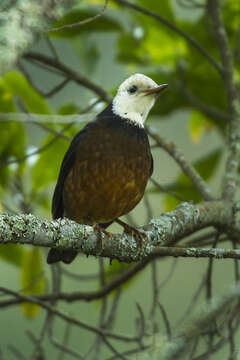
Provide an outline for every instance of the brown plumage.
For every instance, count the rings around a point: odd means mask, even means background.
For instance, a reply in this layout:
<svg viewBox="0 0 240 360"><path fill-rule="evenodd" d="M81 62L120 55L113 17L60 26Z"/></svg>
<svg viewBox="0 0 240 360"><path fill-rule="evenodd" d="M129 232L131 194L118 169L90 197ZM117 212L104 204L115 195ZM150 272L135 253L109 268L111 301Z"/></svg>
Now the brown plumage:
<svg viewBox="0 0 240 360"><path fill-rule="evenodd" d="M117 115L114 111L114 104L110 104L102 113L97 116L96 120L90 123L75 136L63 160L53 198L52 207L52 214L54 219L65 216L79 223L92 225L99 224L103 229L119 217L129 212L136 206L143 196L148 180L153 170L153 162L147 135L143 126L126 118ZM60 260L69 264L75 257L77 253L73 250L68 251L56 249L51 249L48 255L47 262L51 264Z"/></svg>

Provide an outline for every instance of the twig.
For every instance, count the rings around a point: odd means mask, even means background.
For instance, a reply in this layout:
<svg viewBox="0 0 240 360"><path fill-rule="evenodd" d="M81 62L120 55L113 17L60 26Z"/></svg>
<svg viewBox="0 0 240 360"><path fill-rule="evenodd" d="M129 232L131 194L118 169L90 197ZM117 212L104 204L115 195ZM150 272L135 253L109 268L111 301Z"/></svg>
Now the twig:
<svg viewBox="0 0 240 360"><path fill-rule="evenodd" d="M74 279L78 281L90 281L95 280L99 278L99 276L96 272L96 274L86 274L86 275L74 273L70 271L65 267L61 267L61 270L63 274L70 278Z"/></svg>
<svg viewBox="0 0 240 360"><path fill-rule="evenodd" d="M214 118L220 120L222 124L226 124L226 122L230 120L230 116L229 115L226 111L220 110L217 108L211 105L207 104L203 102L199 99L184 86L182 86L181 89L181 94L186 97L190 104L209 117Z"/></svg>
<svg viewBox="0 0 240 360"><path fill-rule="evenodd" d="M37 155L45 151L50 147L58 140L61 135L59 134L62 134L74 124L72 123L69 124L63 128L61 132L52 138L49 142L33 151L20 158L15 159L11 159L3 162L0 162L1 166L6 166L11 164L20 163L26 160L30 157L36 155Z"/></svg>
<svg viewBox="0 0 240 360"><path fill-rule="evenodd" d="M107 297L105 295L102 300L101 308L100 312L99 321L98 327L102 329L105 328L104 325L105 318L107 309L108 301ZM104 260L100 258L99 260L98 258L99 266L99 275L100 285L102 288L105 284L105 277ZM94 360L98 360L100 356L101 351L101 347L102 339L101 337L97 335L96 338L95 345L95 349Z"/></svg>
<svg viewBox="0 0 240 360"><path fill-rule="evenodd" d="M50 133L60 137L62 139L68 141L66 142L70 142L71 141L71 137L68 136L54 129L47 126L43 123L40 123L36 121L32 121L31 123Z"/></svg>
<svg viewBox="0 0 240 360"><path fill-rule="evenodd" d="M208 263L208 267L206 275L206 298L209 302L211 300L212 296L212 281L213 263L214 258L210 258ZM218 231L217 233L214 240L212 247L215 248L218 242L220 234Z"/></svg>
<svg viewBox="0 0 240 360"><path fill-rule="evenodd" d="M139 316L136 321L137 325L138 335L138 341L141 348L144 346L143 342L143 338L145 334L145 329L146 327L145 322L145 318L144 313L140 304L137 302L136 304L139 315Z"/></svg>
<svg viewBox="0 0 240 360"><path fill-rule="evenodd" d="M14 354L17 360L26 360L25 356L21 353L19 349L18 350L15 346L11 345L8 345L8 349L12 352L13 356Z"/></svg>
<svg viewBox="0 0 240 360"><path fill-rule="evenodd" d="M66 29L70 29L81 26L85 25L93 21L94 21L104 15L105 12L107 8L108 2L108 0L105 0L105 2L104 6L101 11L97 14L93 16L81 21L77 23L72 24L68 24L57 28L54 28L47 31L49 32L56 32L61 31Z"/></svg>
<svg viewBox="0 0 240 360"><path fill-rule="evenodd" d="M240 297L240 283L235 288L229 291L226 296L207 304L206 305L204 315L203 313L195 320L182 330L178 337L179 342L178 340L175 344L168 359L173 360L178 359L183 354L187 347L189 347L190 341L193 341L197 338L210 326L211 326L212 322L216 320L221 313L227 309L230 309L232 305L235 301L238 302ZM206 359L207 357L205 353L205 357L200 356L194 359ZM210 352L215 350L216 345L214 345ZM225 339L221 339L220 342L225 341Z"/></svg>
<svg viewBox="0 0 240 360"><path fill-rule="evenodd" d="M54 123L52 124L68 123L70 122L78 124L85 123L89 121L92 121L95 117L96 113L84 114L59 115L55 114L51 114L45 115L41 114L25 113L0 113L0 123L3 122L9 122L13 121L17 122L36 123L34 122L43 123ZM58 132L56 135L59 134Z"/></svg>
<svg viewBox="0 0 240 360"><path fill-rule="evenodd" d="M213 28L220 52L222 63L222 76L226 90L228 107L228 111L230 118L229 124L228 145L228 154L226 164L226 169L223 184L223 198L233 202L235 196L237 183L238 168L240 155L240 112L238 104L238 96L234 80L233 57L225 27L223 22L219 0L208 0L208 9L212 19L213 24Z"/></svg>
<svg viewBox="0 0 240 360"><path fill-rule="evenodd" d="M153 324L153 334L158 332L159 331L156 320L156 312L158 303L159 291L158 277L157 264L156 260L153 260L151 264L152 280L152 293L153 291L152 300L152 304L149 317L151 320Z"/></svg>
<svg viewBox="0 0 240 360"><path fill-rule="evenodd" d="M66 346L66 344L63 344L56 340L54 336L53 337L52 321L53 319L51 318L48 325L48 332L50 341L55 347L61 351L60 354L67 354L78 360L83 360L84 358L84 357L80 355L80 353L75 350L72 349L72 346L71 348ZM66 326L68 326L70 325L68 322Z"/></svg>
<svg viewBox="0 0 240 360"><path fill-rule="evenodd" d="M170 190L158 183L155 179L151 178L150 179L150 180L160 191L169 195L176 198L177 199L182 202L182 201L186 201L186 200L176 193Z"/></svg>
<svg viewBox="0 0 240 360"><path fill-rule="evenodd" d="M71 326L70 324L66 324L65 330L64 332L64 336L62 341L64 346L66 346L69 340L71 332ZM65 352L64 351L60 351L59 355L57 360L64 360L65 354Z"/></svg>
<svg viewBox="0 0 240 360"><path fill-rule="evenodd" d="M52 54L55 58L55 59L59 60L59 57L55 48L49 36L47 35L45 38L49 48L51 50Z"/></svg>
<svg viewBox="0 0 240 360"><path fill-rule="evenodd" d="M48 92L43 93L43 96L47 98L48 97L52 97L54 95L66 86L71 80L70 78L66 78L61 81L61 82Z"/></svg>
<svg viewBox="0 0 240 360"><path fill-rule="evenodd" d="M170 340L172 336L172 333L170 323L168 319L167 313L166 312L162 304L160 303L158 303L159 308L161 312L163 320L165 325L167 336L168 336L168 340Z"/></svg>
<svg viewBox="0 0 240 360"><path fill-rule="evenodd" d="M104 329L113 329L114 324L117 314L117 306L118 308L121 292L121 287L120 287L116 290L115 295L112 301L111 308L109 312L108 318L106 320L104 324Z"/></svg>
<svg viewBox="0 0 240 360"><path fill-rule="evenodd" d="M152 345L144 345L144 347L143 348L139 347L125 351L121 354L124 355L130 355L139 354L137 353L142 352L152 347L150 346ZM107 360L114 360L119 358L116 356L112 356L106 359ZM138 360L138 357L136 357L136 360Z"/></svg>
<svg viewBox="0 0 240 360"><path fill-rule="evenodd" d="M34 90L42 96L44 96L45 95L43 91L36 86L32 79L32 78L25 68L25 67L20 60L19 60L17 64L18 67L24 75L28 81L30 85L34 88Z"/></svg>
<svg viewBox="0 0 240 360"><path fill-rule="evenodd" d="M183 171L191 180L202 196L203 196L204 200L213 200L214 198L211 193L211 191L207 184L204 180L198 173L185 159L183 154L177 147L174 143L169 143L164 140L152 127L146 127L147 131L150 137L155 140L158 145L166 151L167 151L169 155L173 157L174 159L179 165Z"/></svg>
<svg viewBox="0 0 240 360"><path fill-rule="evenodd" d="M62 62L61 62L54 58L40 53L34 52L29 52L24 55L24 59L29 59L38 61L39 62L47 65L59 70L63 73L70 79L74 81L80 85L85 87L94 92L102 99L107 102L110 102L111 100L108 95L103 89L103 88L90 81L90 80L85 77L78 72L74 71L71 67L69 67Z"/></svg>
<svg viewBox="0 0 240 360"><path fill-rule="evenodd" d="M176 268L177 263L178 259L176 258L174 258L171 265L169 270L166 276L158 286L158 292L162 291L164 287L168 284L173 275Z"/></svg>
<svg viewBox="0 0 240 360"><path fill-rule="evenodd" d="M57 297L56 294L48 294L36 297L43 301L61 300L70 301L69 302L82 300L87 301L92 301L100 299L105 296L109 294L114 290L118 288L127 281L145 268L151 260L147 259L143 261L132 266L124 273L119 275L110 282L105 285L104 287L99 290L90 292L66 293L59 293ZM10 299L12 300L0 301L0 308L4 308L10 306L19 304L25 301L21 299Z"/></svg>
<svg viewBox="0 0 240 360"><path fill-rule="evenodd" d="M207 59L209 63L213 65L213 66L218 72L218 73L222 74L222 69L221 67L216 61L208 52L205 48L202 47L200 43L199 43L193 38L189 35L179 28L174 24L161 16L158 14L152 11L142 7L134 3L129 2L125 0L113 0L113 1L142 13L155 19L182 37L188 42L196 49L197 49L199 53Z"/></svg>
<svg viewBox="0 0 240 360"><path fill-rule="evenodd" d="M119 334L115 334L110 332L104 331L81 321L74 317L71 317L53 307L48 305L42 301L38 299L31 296L26 296L22 295L17 292L1 287L0 286L0 291L27 302L33 303L38 305L49 312L53 315L55 315L68 323L72 324L99 335L103 337L109 337L109 338L128 343L132 342L136 342L138 339L135 337L127 336Z"/></svg>

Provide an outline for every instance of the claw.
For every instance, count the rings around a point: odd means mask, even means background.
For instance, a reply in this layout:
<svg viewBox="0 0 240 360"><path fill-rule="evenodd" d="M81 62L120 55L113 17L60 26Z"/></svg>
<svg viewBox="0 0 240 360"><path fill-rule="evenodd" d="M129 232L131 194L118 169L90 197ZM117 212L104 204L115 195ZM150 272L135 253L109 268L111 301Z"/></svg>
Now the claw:
<svg viewBox="0 0 240 360"><path fill-rule="evenodd" d="M124 228L124 232L130 234L135 237L138 241L137 245L138 244L140 248L141 250L143 246L143 241L149 240L148 239L146 234L139 231L135 228L127 224L121 220L119 219L114 220L121 226Z"/></svg>
<svg viewBox="0 0 240 360"><path fill-rule="evenodd" d="M103 240L104 240L102 235L104 234L108 237L112 238L112 234L108 232L98 224L94 224L93 227L93 229L97 231L98 235L98 244L100 251L101 252L102 252L104 248L104 244Z"/></svg>

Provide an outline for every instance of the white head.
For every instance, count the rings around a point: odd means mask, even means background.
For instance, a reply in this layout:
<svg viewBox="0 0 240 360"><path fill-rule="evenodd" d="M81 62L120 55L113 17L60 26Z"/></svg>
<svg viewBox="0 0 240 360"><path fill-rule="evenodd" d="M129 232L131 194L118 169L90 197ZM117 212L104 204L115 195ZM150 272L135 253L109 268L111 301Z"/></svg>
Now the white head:
<svg viewBox="0 0 240 360"><path fill-rule="evenodd" d="M125 80L120 86L116 95L113 100L113 105L112 109L115 114L130 121L132 121L137 125L143 127L144 122L146 119L149 112L153 106L158 95L161 91L167 87L167 84L159 85L155 83L152 79L142 74L134 74Z"/></svg>

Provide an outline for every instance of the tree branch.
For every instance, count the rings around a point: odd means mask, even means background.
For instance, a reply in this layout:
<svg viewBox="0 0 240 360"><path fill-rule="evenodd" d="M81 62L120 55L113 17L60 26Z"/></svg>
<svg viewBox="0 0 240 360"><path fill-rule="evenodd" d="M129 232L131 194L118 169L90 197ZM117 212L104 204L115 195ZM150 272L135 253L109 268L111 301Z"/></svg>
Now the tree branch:
<svg viewBox="0 0 240 360"><path fill-rule="evenodd" d="M240 228L231 228L232 205L222 201L212 201L196 205L184 203L171 212L163 214L157 219L149 221L149 224L139 229L146 235L147 239L143 244L142 250L137 246L136 239L128 234L110 234L109 236L102 234L104 247L100 252L99 247L98 234L92 227L78 224L65 218L53 221L43 221L38 219L32 215L19 215L11 216L2 214L0 217L0 244L17 243L48 247L54 247L64 249L75 249L88 255L103 256L114 258L127 262L142 260L105 285L99 291L87 292L59 293L41 295L35 298L44 301L62 300L70 302L79 300L92 301L103 297L108 294L144 268L153 258L161 256L207 257L219 259L222 258L229 258L240 259L240 250L234 249L213 249L209 248L205 249L189 248L173 248L168 246L175 243L183 237L207 226L211 225L220 227L226 231L231 231L231 236L235 230L235 236L239 238ZM18 298L0 302L0 308L17 304L23 302L25 298Z"/></svg>
<svg viewBox="0 0 240 360"><path fill-rule="evenodd" d="M149 10L138 5L125 0L112 0L115 2L122 5L133 9L144 14L153 18L160 22L182 37L191 44L194 48L198 50L199 53L207 59L210 64L212 64L215 69L221 74L222 74L222 69L221 67L216 61L208 52L207 50L202 47L200 43L199 43L193 38L189 35L179 28L174 24L153 11Z"/></svg>
<svg viewBox="0 0 240 360"><path fill-rule="evenodd" d="M38 61L39 62L50 66L61 71L63 73L70 79L96 93L102 99L107 102L110 102L111 100L108 95L103 89L103 88L97 85L82 75L58 60L54 58L40 53L33 52L29 52L24 55L24 59L29 59Z"/></svg>
<svg viewBox="0 0 240 360"><path fill-rule="evenodd" d="M100 336L104 337L106 336L116 340L127 342L137 342L138 338L137 337L133 337L115 334L107 331L104 331L96 327L90 325L81 321L74 317L71 317L64 313L51 306L48 305L35 297L23 295L17 292L1 287L0 288L0 292L11 295L23 301L28 302L39 305L39 306L48 311L52 314L71 324L78 326L88 331L93 332L99 335Z"/></svg>
<svg viewBox="0 0 240 360"><path fill-rule="evenodd" d="M233 61L233 57L225 27L223 22L219 0L208 0L208 9L212 19L213 24L213 28L218 45L221 58L223 71L222 70L222 75L227 95L228 110L230 118L229 124L228 145L228 155L226 163L226 168L223 185L223 197L231 201L233 201L236 191L238 168L239 164L240 150L240 105L234 80Z"/></svg>
<svg viewBox="0 0 240 360"><path fill-rule="evenodd" d="M66 218L53 221L46 221L40 220L32 215L0 215L0 244L16 243L23 244L29 244L37 246L52 247L63 249L74 249L88 255L101 256L126 262L135 262L155 255L155 247L162 246L168 246L175 243L182 238L196 231L209 226L218 226L225 227L225 232L231 223L232 215L232 207L227 203L219 201L212 201L195 205L187 203L183 203L171 212L162 214L159 218L151 220L148 225L137 229L145 234L146 238L141 249L139 249L138 243L134 237L130 234L123 233L122 235L116 234L102 234L103 240L103 249L99 249L99 232L90 226L84 225L80 225ZM235 230L239 236L238 229Z"/></svg>
<svg viewBox="0 0 240 360"><path fill-rule="evenodd" d="M173 157L173 158L179 165L183 171L191 180L201 195L203 196L204 200L213 200L214 198L212 194L210 189L207 184L204 180L194 168L194 167L186 161L182 152L177 147L174 143L169 143L162 138L152 127L148 126L149 127L146 127L147 132L151 138L155 140L158 146L164 149L169 155Z"/></svg>
<svg viewBox="0 0 240 360"><path fill-rule="evenodd" d="M108 0L105 0L105 3L103 7L100 12L93 16L81 21L77 23L69 24L56 28L54 28L47 31L50 32L56 32L61 31L66 29L70 29L81 26L85 25L91 22L96 20L100 17L103 16L107 8L108 4Z"/></svg>

